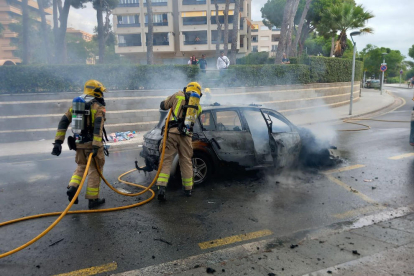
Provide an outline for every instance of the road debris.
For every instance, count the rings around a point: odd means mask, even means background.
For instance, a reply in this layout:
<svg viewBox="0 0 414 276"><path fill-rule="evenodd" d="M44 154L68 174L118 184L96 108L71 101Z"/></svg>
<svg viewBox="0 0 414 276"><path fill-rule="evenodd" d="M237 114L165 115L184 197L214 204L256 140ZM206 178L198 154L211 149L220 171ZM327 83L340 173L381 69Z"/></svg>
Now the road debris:
<svg viewBox="0 0 414 276"><path fill-rule="evenodd" d="M49 247L53 246L59 243L65 239L63 238L49 245Z"/></svg>
<svg viewBox="0 0 414 276"><path fill-rule="evenodd" d="M373 179L364 179L364 182L373 182Z"/></svg>
<svg viewBox="0 0 414 276"><path fill-rule="evenodd" d="M353 250L352 253L355 255L361 255L357 250Z"/></svg>
<svg viewBox="0 0 414 276"><path fill-rule="evenodd" d="M171 245L173 244L163 239L161 239L155 238L154 241L160 241L169 245Z"/></svg>
<svg viewBox="0 0 414 276"><path fill-rule="evenodd" d="M289 247L292 249L296 248L297 247L299 246L296 244L295 245L293 244Z"/></svg>
<svg viewBox="0 0 414 276"><path fill-rule="evenodd" d="M375 190L377 188L373 186L372 185L372 190Z"/></svg>
<svg viewBox="0 0 414 276"><path fill-rule="evenodd" d="M206 270L207 273L209 274L213 274L217 271L213 269L208 267Z"/></svg>

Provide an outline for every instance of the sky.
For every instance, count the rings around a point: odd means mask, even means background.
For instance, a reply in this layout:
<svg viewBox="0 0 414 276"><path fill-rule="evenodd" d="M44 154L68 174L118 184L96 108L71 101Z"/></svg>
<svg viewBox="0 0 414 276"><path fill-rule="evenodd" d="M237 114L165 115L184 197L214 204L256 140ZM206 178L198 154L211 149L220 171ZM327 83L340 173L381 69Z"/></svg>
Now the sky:
<svg viewBox="0 0 414 276"><path fill-rule="evenodd" d="M355 0L357 4L361 4L369 11L373 13L375 17L367 22L367 26L374 28L374 33L361 36L355 38L357 45L357 49L362 50L368 44L372 44L379 47L386 47L397 50L400 50L403 55L410 59L408 55L408 50L414 43L413 4L413 0ZM92 33L93 29L96 24L96 13L89 2L87 8L77 10L72 8L70 12L68 26L86 31ZM256 21L262 20L260 9L268 0L252 0L252 19ZM170 0L173 1L180 1L178 0Z"/></svg>

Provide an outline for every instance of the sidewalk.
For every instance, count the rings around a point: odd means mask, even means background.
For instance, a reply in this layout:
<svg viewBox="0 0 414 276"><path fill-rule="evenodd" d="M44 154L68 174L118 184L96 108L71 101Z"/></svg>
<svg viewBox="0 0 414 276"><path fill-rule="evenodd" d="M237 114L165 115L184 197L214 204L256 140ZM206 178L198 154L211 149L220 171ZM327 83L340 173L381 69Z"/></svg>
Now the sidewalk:
<svg viewBox="0 0 414 276"><path fill-rule="evenodd" d="M304 113L286 116L290 121L297 125L307 126L306 125L323 123L337 121L351 117L349 114L349 104L338 107L330 108L326 106L322 107L318 110L314 110ZM362 96L359 101L353 104L353 116L359 116L377 111L387 107L394 103L395 98L387 93L382 94L381 96L379 90L367 89L362 89ZM39 141L20 142L10 143L0 143L0 157L8 156L12 156L24 154L28 154L51 153L53 140L41 140ZM146 131L143 131L136 134L135 138L129 141L125 141L114 143L108 143L113 151L114 150L129 148L136 148L143 143L143 137ZM69 151L67 144L65 142L63 146L63 151Z"/></svg>
<svg viewBox="0 0 414 276"><path fill-rule="evenodd" d="M169 275L177 276L208 275L207 269L216 271L213 275L228 275L237 276L241 275L258 276L292 275L297 276L341 275L348 276L414 275L414 219L413 206L388 211L363 218L352 225L339 230L324 229L315 233L294 233L293 237L281 238L255 242L170 262L118 274L115 276L139 276L150 275L154 276Z"/></svg>

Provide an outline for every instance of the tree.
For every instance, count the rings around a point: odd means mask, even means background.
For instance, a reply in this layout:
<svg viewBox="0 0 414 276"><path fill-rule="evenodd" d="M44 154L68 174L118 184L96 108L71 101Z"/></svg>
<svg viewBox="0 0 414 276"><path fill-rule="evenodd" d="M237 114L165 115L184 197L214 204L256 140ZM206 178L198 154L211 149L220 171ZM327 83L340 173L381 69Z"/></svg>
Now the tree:
<svg viewBox="0 0 414 276"><path fill-rule="evenodd" d="M23 48L22 59L22 63L26 65L29 64L29 15L28 4L28 0L22 0L22 5L23 25L23 37L22 35L23 41Z"/></svg>
<svg viewBox="0 0 414 276"><path fill-rule="evenodd" d="M308 12L310 7L312 0L306 0L306 5L302 13L302 15L300 21L295 38L294 45L292 49L292 54L293 56L297 56L297 49L302 33L303 28L306 18Z"/></svg>
<svg viewBox="0 0 414 276"><path fill-rule="evenodd" d="M148 65L152 65L153 63L153 21L152 4L151 0L147 0L147 8L148 24L148 28L147 47L147 63Z"/></svg>
<svg viewBox="0 0 414 276"><path fill-rule="evenodd" d="M412 46L409 50L409 56L414 59L414 45L412 45Z"/></svg>
<svg viewBox="0 0 414 276"><path fill-rule="evenodd" d="M2 23L0 23L0 37L2 37L2 34L4 30L4 27Z"/></svg>
<svg viewBox="0 0 414 276"><path fill-rule="evenodd" d="M76 9L83 8L85 3L89 0L65 0L62 6L62 0L53 0L54 20L54 32L55 38L54 36L55 52L55 59L56 63L61 64L66 63L66 35L67 25L69 12L71 6Z"/></svg>
<svg viewBox="0 0 414 276"><path fill-rule="evenodd" d="M300 0L294 0L294 2L292 5L289 17L289 27L286 40L286 50L285 50L288 57L290 56L292 40L293 31L295 27L295 23L294 22L295 16L297 13L297 11L299 3Z"/></svg>
<svg viewBox="0 0 414 276"><path fill-rule="evenodd" d="M231 45L231 51L230 60L231 64L236 64L236 58L238 42L238 38L239 20L240 4L240 0L235 0L235 7L234 12L233 27Z"/></svg>
<svg viewBox="0 0 414 276"><path fill-rule="evenodd" d="M292 17L292 11L294 8L297 1L298 0L287 0L286 4L284 8L283 20L282 23L280 39L278 49L276 55L275 62L276 64L280 64L282 60L283 55L284 51L285 53L288 36L289 28L289 24L291 24L292 20L291 15Z"/></svg>
<svg viewBox="0 0 414 276"><path fill-rule="evenodd" d="M93 0L93 6L97 13L97 32L99 48L99 63L105 63L105 43L108 38L107 33L108 35L108 29L110 24L110 20L111 10L115 8L118 4L118 0ZM103 16L103 12L107 13L106 14L104 23Z"/></svg>
<svg viewBox="0 0 414 276"><path fill-rule="evenodd" d="M51 4L50 0L38 0L39 11L41 19L41 30L43 42L43 44L46 54L46 59L48 64L52 64L52 57L50 51L50 41L49 37L48 26L44 9L48 8L52 5Z"/></svg>
<svg viewBox="0 0 414 276"><path fill-rule="evenodd" d="M357 29L362 33L371 33L374 31L370 28L365 26L368 20L374 17L372 13L365 11L362 5L355 5L354 1L349 1L345 0L344 2L334 5L324 10L322 16L322 22L324 22L330 26L331 30L340 32L338 40L335 43L335 49L334 53L336 57L342 57L343 54L347 46L347 35L346 33L348 30Z"/></svg>
<svg viewBox="0 0 414 276"><path fill-rule="evenodd" d="M389 48L379 47L369 44L359 53L363 59L364 63L364 68L367 72L368 76L375 74L380 74L380 66L383 60L382 53L388 53L385 57L388 69L384 74L388 77L395 77L399 76L399 72L401 68L405 71L407 69L406 65L403 61L405 57L401 53L399 50L393 50Z"/></svg>
<svg viewBox="0 0 414 276"><path fill-rule="evenodd" d="M217 30L216 47L216 56L218 57L220 55L220 51L221 35L221 30L222 26L219 20L219 7L217 1L218 0L214 0L216 12L216 16Z"/></svg>
<svg viewBox="0 0 414 276"><path fill-rule="evenodd" d="M229 36L229 21L228 23L229 10L230 0L226 0L224 14L224 42L224 52L227 57L228 50ZM235 14L233 17L234 18Z"/></svg>

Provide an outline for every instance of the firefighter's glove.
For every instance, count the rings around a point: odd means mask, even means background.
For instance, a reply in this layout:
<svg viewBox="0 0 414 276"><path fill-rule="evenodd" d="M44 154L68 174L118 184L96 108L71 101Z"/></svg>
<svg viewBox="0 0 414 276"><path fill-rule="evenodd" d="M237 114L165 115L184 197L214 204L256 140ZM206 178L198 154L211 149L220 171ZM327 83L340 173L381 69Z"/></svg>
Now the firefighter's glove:
<svg viewBox="0 0 414 276"><path fill-rule="evenodd" d="M62 150L62 141L56 140L55 143L53 143L54 146L51 154L54 155L59 156L61 154Z"/></svg>
<svg viewBox="0 0 414 276"><path fill-rule="evenodd" d="M92 150L93 155L92 156L93 158L97 156L99 148L98 146L93 146L93 152Z"/></svg>

